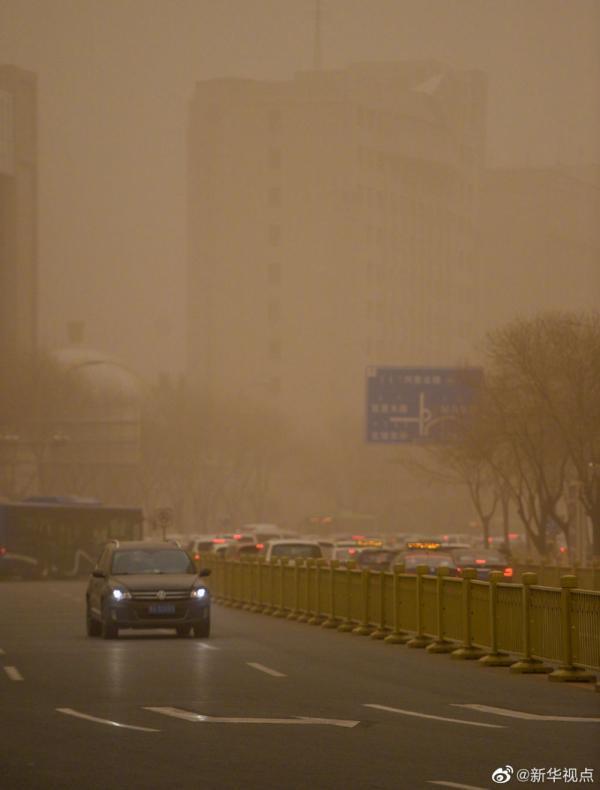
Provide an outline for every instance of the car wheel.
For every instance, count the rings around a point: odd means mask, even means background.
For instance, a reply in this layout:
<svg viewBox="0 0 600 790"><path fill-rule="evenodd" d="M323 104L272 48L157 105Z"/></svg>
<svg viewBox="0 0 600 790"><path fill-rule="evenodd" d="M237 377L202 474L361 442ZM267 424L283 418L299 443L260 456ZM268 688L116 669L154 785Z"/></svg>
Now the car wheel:
<svg viewBox="0 0 600 790"><path fill-rule="evenodd" d="M101 624L97 621L92 618L89 608L86 611L86 630L87 636L92 637L96 637L100 636L101 632Z"/></svg>
<svg viewBox="0 0 600 790"><path fill-rule="evenodd" d="M176 628L176 632L178 637L188 637L190 633L191 627L189 626L177 626Z"/></svg>
<svg viewBox="0 0 600 790"><path fill-rule="evenodd" d="M209 637L210 633L210 618L204 622L195 624L193 627L193 634L195 638L205 638Z"/></svg>
<svg viewBox="0 0 600 790"><path fill-rule="evenodd" d="M113 639L118 638L118 628L109 618L109 613L110 612L106 611L103 616L100 627L101 627L100 635L104 639Z"/></svg>

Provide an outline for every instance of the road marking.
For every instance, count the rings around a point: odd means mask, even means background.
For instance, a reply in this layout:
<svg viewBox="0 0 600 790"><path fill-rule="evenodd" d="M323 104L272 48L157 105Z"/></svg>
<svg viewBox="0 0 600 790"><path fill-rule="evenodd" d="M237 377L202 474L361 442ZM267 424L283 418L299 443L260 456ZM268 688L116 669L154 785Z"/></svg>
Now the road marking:
<svg viewBox="0 0 600 790"><path fill-rule="evenodd" d="M348 728L352 728L358 725L360 721L331 719L312 717L274 718L239 717L216 717L199 714L171 707L145 707L146 710L192 722L207 723L248 724L302 725L327 725Z"/></svg>
<svg viewBox="0 0 600 790"><path fill-rule="evenodd" d="M103 719L82 713L70 708L57 708L56 710L61 713L79 718L98 723L110 725L116 727L148 732L160 732L160 730L139 726L129 725L110 720Z"/></svg>
<svg viewBox="0 0 600 790"><path fill-rule="evenodd" d="M195 645L200 648L208 650L220 650L220 648L216 646L203 642L194 642Z"/></svg>
<svg viewBox="0 0 600 790"><path fill-rule="evenodd" d="M439 780L436 781L432 780L428 780L429 785L430 784L449 787L456 788L460 788L464 790L485 790L487 789L478 786L474 786L452 782Z"/></svg>
<svg viewBox="0 0 600 790"><path fill-rule="evenodd" d="M466 725L489 728L506 728L502 725L497 725L451 718L439 716L401 709L375 704L364 704L364 706L376 709L397 713L405 715L437 720Z"/></svg>
<svg viewBox="0 0 600 790"><path fill-rule="evenodd" d="M475 710L480 712L489 713L502 716L527 720L544 721L585 722L600 723L600 718L541 715L477 704L453 704L453 706Z"/></svg>
<svg viewBox="0 0 600 790"><path fill-rule="evenodd" d="M261 664L257 663L250 662L246 662L248 666L249 666L257 670L265 673L274 677L286 677L286 675L275 670L269 668Z"/></svg>
<svg viewBox="0 0 600 790"><path fill-rule="evenodd" d="M24 679L16 667L12 666L4 666L5 672L10 679L14 681L23 681Z"/></svg>

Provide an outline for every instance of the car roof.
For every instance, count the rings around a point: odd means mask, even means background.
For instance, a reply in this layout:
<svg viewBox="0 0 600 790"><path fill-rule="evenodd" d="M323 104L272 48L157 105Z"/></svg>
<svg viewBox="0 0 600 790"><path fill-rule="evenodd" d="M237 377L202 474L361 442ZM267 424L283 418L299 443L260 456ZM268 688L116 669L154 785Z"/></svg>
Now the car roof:
<svg viewBox="0 0 600 790"><path fill-rule="evenodd" d="M162 549L169 548L183 550L174 540L160 541L118 541L109 541L108 545L120 550L135 550Z"/></svg>
<svg viewBox="0 0 600 790"><path fill-rule="evenodd" d="M296 539L274 539L267 542L270 545L282 545L289 544L298 545L296 544L309 545L320 546L319 542L312 540L307 540L300 538Z"/></svg>

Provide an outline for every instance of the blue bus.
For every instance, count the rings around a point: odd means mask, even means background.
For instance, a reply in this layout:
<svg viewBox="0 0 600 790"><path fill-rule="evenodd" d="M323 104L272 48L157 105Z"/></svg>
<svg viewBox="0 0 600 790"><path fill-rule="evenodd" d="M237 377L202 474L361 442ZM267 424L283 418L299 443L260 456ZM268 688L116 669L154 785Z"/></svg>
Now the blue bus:
<svg viewBox="0 0 600 790"><path fill-rule="evenodd" d="M143 511L139 508L117 507L107 506L96 500L73 497L33 497L24 501L13 503L0 503L0 577L5 576L33 579L75 577L89 574L95 563L102 546L110 539L134 540L143 538Z"/></svg>

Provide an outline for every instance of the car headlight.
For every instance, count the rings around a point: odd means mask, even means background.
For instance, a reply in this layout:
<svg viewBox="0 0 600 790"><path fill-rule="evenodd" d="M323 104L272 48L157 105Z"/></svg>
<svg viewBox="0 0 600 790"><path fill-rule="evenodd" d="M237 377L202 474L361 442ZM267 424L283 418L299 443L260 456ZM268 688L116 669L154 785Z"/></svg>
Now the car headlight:
<svg viewBox="0 0 600 790"><path fill-rule="evenodd" d="M112 597L114 601L119 601L127 599L131 599L131 593L125 589L116 588L112 590Z"/></svg>
<svg viewBox="0 0 600 790"><path fill-rule="evenodd" d="M190 594L190 598L201 599L205 598L208 594L206 588L201 587L199 588L195 588L191 590Z"/></svg>

